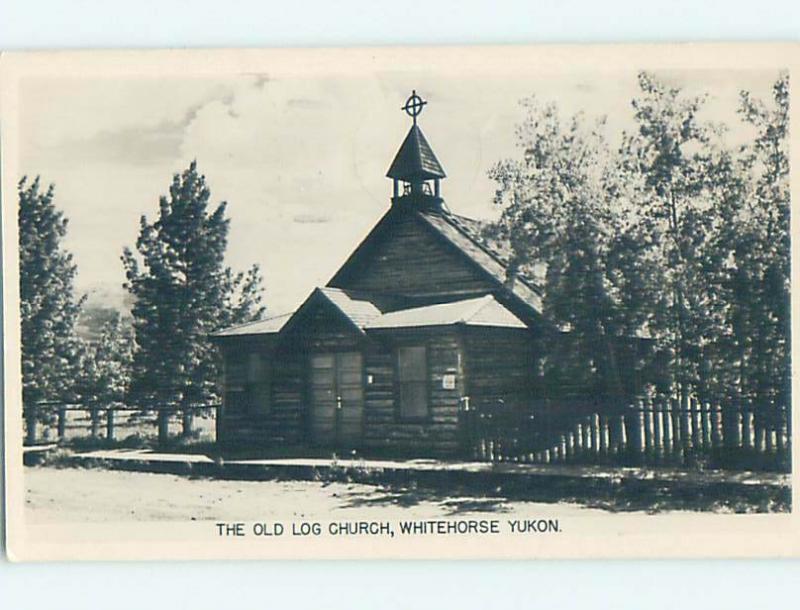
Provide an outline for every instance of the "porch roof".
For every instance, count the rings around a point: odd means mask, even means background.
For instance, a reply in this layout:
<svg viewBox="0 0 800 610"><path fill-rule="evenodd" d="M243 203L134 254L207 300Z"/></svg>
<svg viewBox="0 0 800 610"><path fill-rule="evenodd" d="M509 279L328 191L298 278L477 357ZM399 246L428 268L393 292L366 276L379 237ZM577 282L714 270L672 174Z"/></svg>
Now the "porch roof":
<svg viewBox="0 0 800 610"><path fill-rule="evenodd" d="M527 328L526 324L501 304L491 294L480 297L440 304L431 305L384 313L370 322L366 326L367 330L438 326L459 324L463 325L514 328Z"/></svg>
<svg viewBox="0 0 800 610"><path fill-rule="evenodd" d="M223 329L212 334L211 337L223 337L253 335L271 334L279 332L293 314L293 312L273 316L263 319L241 324Z"/></svg>
<svg viewBox="0 0 800 610"><path fill-rule="evenodd" d="M360 331L395 329L453 325L481 326L511 328L527 328L526 324L490 295L445 303L409 308L382 313L380 309L363 295L333 288L317 288L311 296L323 297L338 309L349 322ZM292 312L224 329L213 334L212 337L229 337L255 335L278 334L287 327L287 323L298 312Z"/></svg>
<svg viewBox="0 0 800 610"><path fill-rule="evenodd" d="M336 288L326 287L316 289L322 294L346 316L352 323L356 327L363 329L367 324L381 316L381 310L370 300L360 295L356 296L355 293Z"/></svg>

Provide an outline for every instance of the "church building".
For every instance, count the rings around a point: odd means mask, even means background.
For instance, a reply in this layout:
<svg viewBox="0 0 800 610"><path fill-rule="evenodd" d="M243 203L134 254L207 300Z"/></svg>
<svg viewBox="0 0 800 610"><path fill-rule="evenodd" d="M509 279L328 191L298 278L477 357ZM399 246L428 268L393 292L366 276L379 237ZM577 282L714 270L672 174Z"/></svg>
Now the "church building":
<svg viewBox="0 0 800 610"><path fill-rule="evenodd" d="M414 121L386 174L394 186L389 209L326 285L316 288L295 312L223 330L211 337L219 347L224 361L223 404L218 422L218 441L222 447L274 451L292 448L312 448L412 456L457 455L464 449L460 414L487 405L520 405L542 394L541 349L555 333L543 320L541 294L530 279L509 271L510 245L483 236L481 223L451 212L444 202L442 182L446 173L416 121L424 103L414 92L404 107Z"/></svg>

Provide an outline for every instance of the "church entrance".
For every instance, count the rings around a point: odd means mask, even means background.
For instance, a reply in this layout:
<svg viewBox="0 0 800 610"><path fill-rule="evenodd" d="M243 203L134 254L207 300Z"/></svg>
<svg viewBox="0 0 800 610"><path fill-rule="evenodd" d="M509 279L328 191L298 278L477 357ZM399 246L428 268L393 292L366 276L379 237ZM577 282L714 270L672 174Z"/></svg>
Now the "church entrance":
<svg viewBox="0 0 800 610"><path fill-rule="evenodd" d="M310 418L311 441L318 445L348 448L358 446L362 437L364 408L363 359L360 352L314 353L310 359L309 392L311 401Z"/></svg>

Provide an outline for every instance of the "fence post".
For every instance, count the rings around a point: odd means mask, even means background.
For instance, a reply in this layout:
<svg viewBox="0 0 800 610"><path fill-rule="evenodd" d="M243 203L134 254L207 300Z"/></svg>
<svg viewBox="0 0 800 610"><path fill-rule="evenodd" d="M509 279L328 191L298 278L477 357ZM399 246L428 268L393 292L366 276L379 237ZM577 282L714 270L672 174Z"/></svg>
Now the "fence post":
<svg viewBox="0 0 800 610"><path fill-rule="evenodd" d="M662 406L663 426L662 425L663 439L663 452L666 457L673 453L673 445L674 439L673 424L672 403L668 400L665 399L660 401Z"/></svg>
<svg viewBox="0 0 800 610"><path fill-rule="evenodd" d="M660 401L654 401L650 400L650 405L653 412L654 432L654 456L659 459L663 457L664 453L664 417L663 406Z"/></svg>
<svg viewBox="0 0 800 610"><path fill-rule="evenodd" d="M766 443L766 426L764 408L764 404L759 404L753 414L754 440L754 446L755 450L762 454L765 451Z"/></svg>
<svg viewBox="0 0 800 610"><path fill-rule="evenodd" d="M169 410L162 405L158 407L158 415L157 419L158 429L158 445L162 447L168 443L169 437Z"/></svg>
<svg viewBox="0 0 800 610"><path fill-rule="evenodd" d="M631 412L629 416L626 416L626 421L630 421L630 429L628 436L630 443L630 447L634 455L637 460L641 459L643 455L645 447L644 430L644 422L643 405L641 402L637 405L632 405L630 410Z"/></svg>
<svg viewBox="0 0 800 610"><path fill-rule="evenodd" d="M689 405L688 396L682 395L680 400L681 426L681 442L684 453L688 452L692 447L692 428L690 404Z"/></svg>
<svg viewBox="0 0 800 610"><path fill-rule="evenodd" d="M38 416L37 409L37 405L31 404L25 409L26 429L26 445L35 445L37 440L37 422Z"/></svg>
<svg viewBox="0 0 800 610"><path fill-rule="evenodd" d="M740 444L739 423L740 410L738 403L729 403L722 409L722 423L723 443L726 448L731 449L738 448Z"/></svg>
<svg viewBox="0 0 800 610"><path fill-rule="evenodd" d="M672 419L672 431L673 453L680 456L682 449L682 440L683 436L681 408L680 401L676 398L672 397L670 398L664 398L670 402Z"/></svg>
<svg viewBox="0 0 800 610"><path fill-rule="evenodd" d="M114 423L115 413L113 407L109 406L106 413L107 414L106 429L106 441L111 444L114 440L115 432L114 428L115 422Z"/></svg>
<svg viewBox="0 0 800 610"><path fill-rule="evenodd" d="M475 450L474 433L474 420L472 413L469 409L469 397L465 396L463 399L464 408L461 412L463 417L464 443L470 458L474 457ZM215 411L215 441L218 448L220 447L224 437L223 427L223 403L216 404Z"/></svg>
<svg viewBox="0 0 800 610"><path fill-rule="evenodd" d="M192 410L189 406L184 406L183 410L182 419L182 435L184 438L188 438L192 436L193 426L194 414Z"/></svg>
<svg viewBox="0 0 800 610"><path fill-rule="evenodd" d="M600 450L603 455L607 455L609 452L610 439L609 420L608 416L604 415L598 416L599 420L600 438Z"/></svg>
<svg viewBox="0 0 800 610"><path fill-rule="evenodd" d="M593 448L592 418L590 417L585 418L584 428L584 449L588 451L592 452Z"/></svg>
<svg viewBox="0 0 800 610"><path fill-rule="evenodd" d="M592 444L593 452L597 457L601 450L601 438L602 432L601 427L600 416L596 413L590 417L592 434Z"/></svg>
<svg viewBox="0 0 800 610"><path fill-rule="evenodd" d="M66 408L61 404L58 409L57 420L57 436L59 441L64 441L66 434Z"/></svg>
<svg viewBox="0 0 800 610"><path fill-rule="evenodd" d="M623 451L624 441L624 428L623 417L615 413L609 419L609 444L612 453L617 454L621 453Z"/></svg>
<svg viewBox="0 0 800 610"><path fill-rule="evenodd" d="M654 420L653 403L649 399L648 401L640 401L639 406L642 412L643 422L644 426L643 431L644 432L643 445L644 451L648 456L654 452Z"/></svg>
<svg viewBox="0 0 800 610"><path fill-rule="evenodd" d="M742 414L742 446L747 449L752 449L753 445L752 414L751 404L748 400Z"/></svg>
<svg viewBox="0 0 800 610"><path fill-rule="evenodd" d="M712 428L712 434L711 439L712 443L712 447L717 448L721 446L722 442L722 418L723 418L720 404L716 403L711 405L712 415L711 414Z"/></svg>
<svg viewBox="0 0 800 610"><path fill-rule="evenodd" d="M699 401L695 398L689 398L689 407L691 415L692 429L692 445L695 449L699 449L702 445L702 413Z"/></svg>
<svg viewBox="0 0 800 610"><path fill-rule="evenodd" d="M783 451L788 448L789 430L787 412L785 405L781 405L778 409L777 416L777 443L779 451Z"/></svg>
<svg viewBox="0 0 800 610"><path fill-rule="evenodd" d="M90 410L91 426L91 437L94 441L98 438L99 434L99 427L100 423L99 418L99 409L96 407L92 407Z"/></svg>
<svg viewBox="0 0 800 610"><path fill-rule="evenodd" d="M713 413L710 403L708 401L701 403L703 410L703 418L704 446L708 449L712 448Z"/></svg>
<svg viewBox="0 0 800 610"><path fill-rule="evenodd" d="M775 416L775 405L771 400L766 414L765 421L765 443L766 441L765 451L770 454L774 452L777 444L777 436L775 433L777 419Z"/></svg>

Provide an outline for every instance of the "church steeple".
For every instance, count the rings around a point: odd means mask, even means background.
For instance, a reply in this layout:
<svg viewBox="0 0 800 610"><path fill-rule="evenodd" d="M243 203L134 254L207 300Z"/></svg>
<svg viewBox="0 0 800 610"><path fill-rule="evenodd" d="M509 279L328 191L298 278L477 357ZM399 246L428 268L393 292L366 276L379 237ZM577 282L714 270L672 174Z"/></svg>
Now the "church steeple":
<svg viewBox="0 0 800 610"><path fill-rule="evenodd" d="M386 175L393 180L393 205L408 205L421 208L439 210L443 201L440 190L440 180L447 176L417 123L417 117L427 103L413 91L402 109L413 119L413 124L395 157Z"/></svg>

